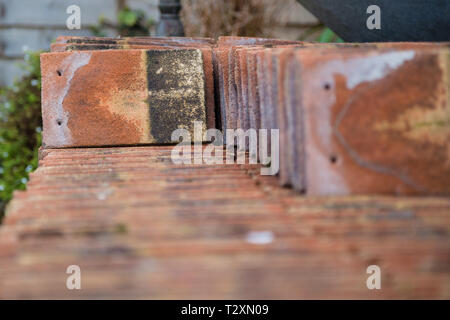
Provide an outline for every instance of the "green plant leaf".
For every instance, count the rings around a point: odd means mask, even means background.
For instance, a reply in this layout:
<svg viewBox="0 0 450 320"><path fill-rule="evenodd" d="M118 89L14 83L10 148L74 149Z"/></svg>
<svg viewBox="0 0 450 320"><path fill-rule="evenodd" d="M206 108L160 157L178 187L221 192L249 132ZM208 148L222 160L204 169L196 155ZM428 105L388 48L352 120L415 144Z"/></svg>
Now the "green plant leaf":
<svg viewBox="0 0 450 320"><path fill-rule="evenodd" d="M325 43L332 42L332 41L335 36L334 32L328 28L326 28L319 37L318 41L322 43Z"/></svg>
<svg viewBox="0 0 450 320"><path fill-rule="evenodd" d="M138 20L138 16L135 12L131 11L122 11L120 12L119 13L119 22L129 27L134 26Z"/></svg>

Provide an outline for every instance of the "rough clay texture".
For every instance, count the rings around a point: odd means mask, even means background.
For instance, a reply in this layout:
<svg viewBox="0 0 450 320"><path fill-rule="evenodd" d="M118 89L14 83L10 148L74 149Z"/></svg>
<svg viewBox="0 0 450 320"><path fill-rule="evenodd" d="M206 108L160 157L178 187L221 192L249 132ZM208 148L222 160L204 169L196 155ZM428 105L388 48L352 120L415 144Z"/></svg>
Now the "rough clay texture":
<svg viewBox="0 0 450 320"><path fill-rule="evenodd" d="M217 42L217 46L214 50L214 54L217 66L218 74L214 77L219 84L219 93L220 113L222 116L222 129L234 129L248 127L248 122L246 109L242 104L242 94L241 71L246 67L244 62L241 70L240 59L236 55L240 47L256 47L278 45L300 44L300 42L272 39L232 37L220 37Z"/></svg>
<svg viewBox="0 0 450 320"><path fill-rule="evenodd" d="M207 128L216 128L215 86L214 80L212 44L215 42L211 39L205 38L149 37L115 38L79 37L59 37L51 46L51 52L77 51L98 50L113 50L136 49L147 49L176 50L182 48L189 49L200 49L203 57L203 64L205 79L205 98L206 106Z"/></svg>
<svg viewBox="0 0 450 320"><path fill-rule="evenodd" d="M193 132L193 121L200 121L206 123L203 61L200 50L195 49L178 50L127 50L83 51L41 54L42 82L43 142L46 147L57 147L121 145L171 142L171 132L177 128L185 128Z"/></svg>
<svg viewBox="0 0 450 320"><path fill-rule="evenodd" d="M40 150L38 169L31 174L26 191L16 191L0 229L0 299L375 299L450 299L450 144L450 56L448 44L277 44L274 40L230 37L220 38L210 57L214 76L205 72L205 48L171 47L189 42L211 46L210 39L126 39L60 38L54 46L56 52L42 55L44 140L46 147ZM222 128L280 128L280 177L260 176L260 165L204 165L174 164L171 157L173 146L107 146L113 144L165 143L169 132L198 118L208 127L207 76L213 81ZM82 290L66 290L67 266L77 264L82 269ZM378 265L382 271L382 290L368 290L366 284L369 265ZM72 146L97 144L102 147L78 148ZM380 193L385 195L348 195L359 193ZM196 160L202 151L193 147Z"/></svg>

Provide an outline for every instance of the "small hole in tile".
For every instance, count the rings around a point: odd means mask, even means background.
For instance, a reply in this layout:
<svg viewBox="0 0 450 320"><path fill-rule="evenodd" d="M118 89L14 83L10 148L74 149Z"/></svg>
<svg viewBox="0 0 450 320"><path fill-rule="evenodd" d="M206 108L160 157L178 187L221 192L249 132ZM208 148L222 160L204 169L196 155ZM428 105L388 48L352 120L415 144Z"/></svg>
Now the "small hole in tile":
<svg viewBox="0 0 450 320"><path fill-rule="evenodd" d="M324 86L325 91L326 90L330 90L331 88L331 84L329 83L325 83Z"/></svg>
<svg viewBox="0 0 450 320"><path fill-rule="evenodd" d="M330 162L334 164L337 163L337 156L333 155L331 155L330 158Z"/></svg>
<svg viewBox="0 0 450 320"><path fill-rule="evenodd" d="M59 126L63 125L62 124L62 121L61 120L57 120L58 127Z"/></svg>
<svg viewBox="0 0 450 320"><path fill-rule="evenodd" d="M62 71L61 70L57 70L56 72L58 76L62 76Z"/></svg>

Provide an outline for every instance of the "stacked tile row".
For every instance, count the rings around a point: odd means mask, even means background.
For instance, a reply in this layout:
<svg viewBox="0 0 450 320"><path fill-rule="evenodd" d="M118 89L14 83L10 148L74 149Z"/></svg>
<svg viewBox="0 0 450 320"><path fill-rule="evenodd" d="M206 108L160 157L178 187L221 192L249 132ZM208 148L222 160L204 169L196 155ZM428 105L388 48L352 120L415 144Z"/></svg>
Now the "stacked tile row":
<svg viewBox="0 0 450 320"><path fill-rule="evenodd" d="M185 165L171 163L172 146L141 146L131 147L46 149L41 155L38 169L32 173L26 191L17 191L0 228L0 299L317 299L450 299L450 197L389 197L383 196L305 197L292 190L279 187L276 177L259 175L259 165ZM377 264L382 270L382 290L367 290L367 266ZM67 290L67 270L72 264L81 267L81 290Z"/></svg>
<svg viewBox="0 0 450 320"><path fill-rule="evenodd" d="M213 64L213 57L212 48L215 44L215 40L208 38L163 37L136 37L114 38L92 37L67 37L61 36L51 46L51 52L78 51L103 50L130 50L134 49L147 50L156 50L160 51L169 50L182 50L197 49L201 51L205 93L204 100L206 107L206 124L207 128L216 128L214 93ZM178 70L181 66L174 65L173 68ZM195 67L195 62L193 62L193 67Z"/></svg>
<svg viewBox="0 0 450 320"><path fill-rule="evenodd" d="M220 104L223 129L279 129L280 141L280 183L311 195L374 194L386 194L409 195L418 194L449 195L450 190L450 52L448 43L325 44L284 42L273 40L230 39L219 39L215 52L218 63Z"/></svg>

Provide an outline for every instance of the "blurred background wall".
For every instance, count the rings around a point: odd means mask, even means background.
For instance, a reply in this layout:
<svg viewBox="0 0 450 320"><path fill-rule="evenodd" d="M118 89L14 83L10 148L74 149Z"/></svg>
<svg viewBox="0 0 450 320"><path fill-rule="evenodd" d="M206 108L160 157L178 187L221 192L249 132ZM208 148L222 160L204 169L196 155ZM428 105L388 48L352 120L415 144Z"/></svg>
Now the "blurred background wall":
<svg viewBox="0 0 450 320"><path fill-rule="evenodd" d="M133 10L142 10L145 14L146 19L151 19L154 23L149 29L151 35L154 31L154 25L159 20L158 0L0 0L0 86L11 85L14 79L22 75L23 71L18 67L16 62L23 61L24 51L48 50L52 40L61 35L92 35L100 20L109 21L102 28L102 35L118 35L118 30L112 26L119 23L118 18L120 11L127 7ZM231 35L254 36L268 36L287 39L299 39L311 37L311 29L318 25L318 21L294 0L286 0L282 1L274 0L182 0L183 8L182 17L187 36L208 36ZM67 30L66 21L69 16L65 11L69 5L78 5L81 9L81 30Z"/></svg>

